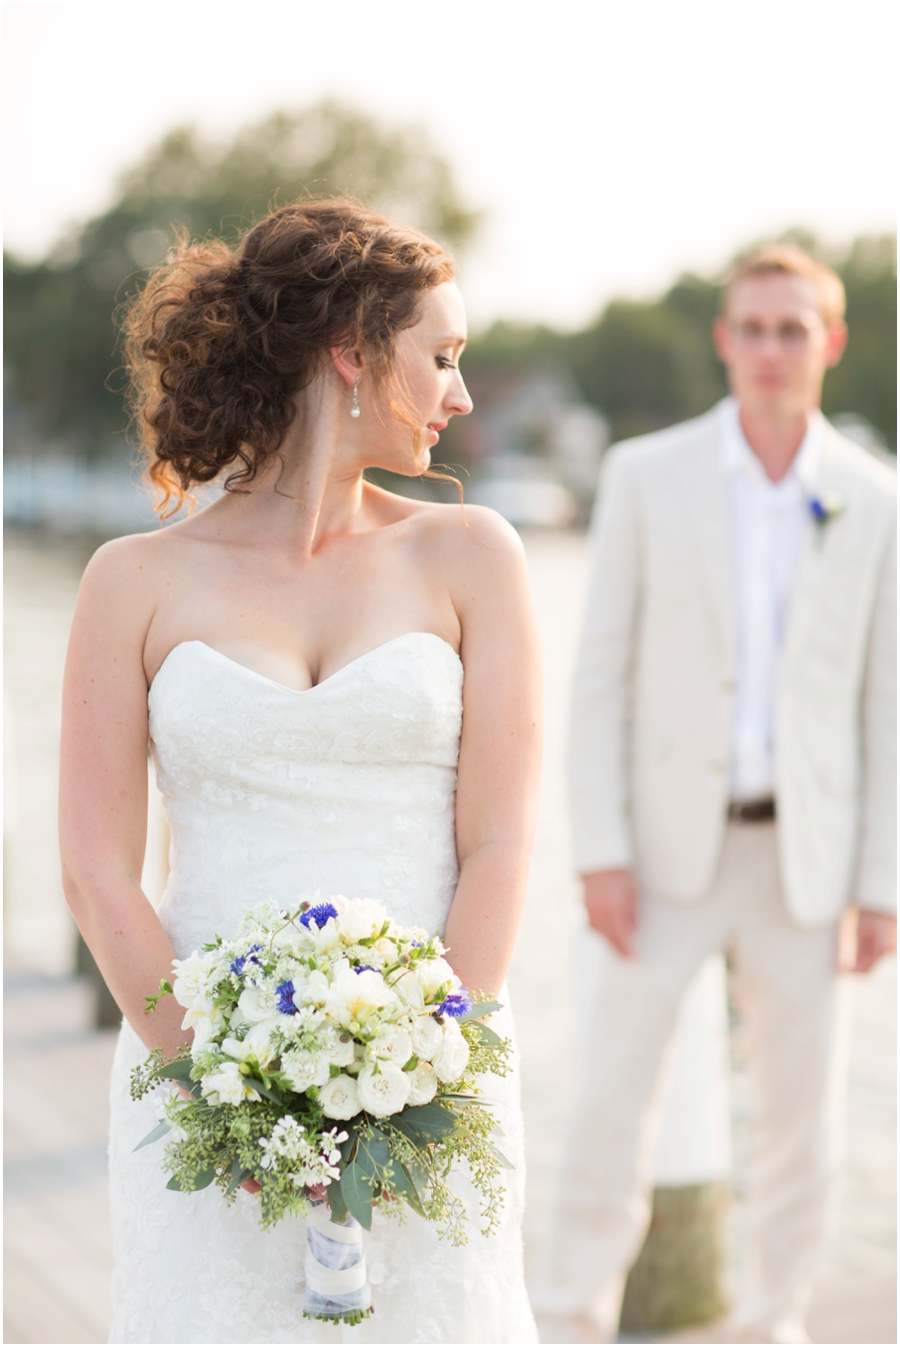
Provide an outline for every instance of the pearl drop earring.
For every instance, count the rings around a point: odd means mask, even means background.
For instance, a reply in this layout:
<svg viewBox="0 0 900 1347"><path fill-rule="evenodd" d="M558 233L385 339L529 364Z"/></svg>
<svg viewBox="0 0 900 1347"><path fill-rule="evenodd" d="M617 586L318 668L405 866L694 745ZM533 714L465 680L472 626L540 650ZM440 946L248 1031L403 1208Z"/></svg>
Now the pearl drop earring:
<svg viewBox="0 0 900 1347"><path fill-rule="evenodd" d="M360 410L358 400L358 388L360 375L357 375L354 382L353 393L353 400L350 414L354 419L360 417Z"/></svg>

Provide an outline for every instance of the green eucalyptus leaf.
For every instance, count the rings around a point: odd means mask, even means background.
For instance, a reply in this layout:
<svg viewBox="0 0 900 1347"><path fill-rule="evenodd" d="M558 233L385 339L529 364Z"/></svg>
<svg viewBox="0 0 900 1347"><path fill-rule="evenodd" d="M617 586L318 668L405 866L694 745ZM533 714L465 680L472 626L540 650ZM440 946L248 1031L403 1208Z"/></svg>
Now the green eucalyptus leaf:
<svg viewBox="0 0 900 1347"><path fill-rule="evenodd" d="M192 1085L191 1078L191 1072L193 1065L191 1058L180 1058L171 1062L165 1063L159 1068L159 1075L165 1079L170 1079L188 1086Z"/></svg>
<svg viewBox="0 0 900 1347"><path fill-rule="evenodd" d="M265 1098L279 1106L284 1102L282 1096L278 1093L270 1086L251 1076L243 1077L244 1084L252 1088Z"/></svg>
<svg viewBox="0 0 900 1347"><path fill-rule="evenodd" d="M502 1039L495 1031L484 1025L479 1023L471 1024L471 1029L478 1037L482 1047L501 1047L503 1043Z"/></svg>
<svg viewBox="0 0 900 1347"><path fill-rule="evenodd" d="M355 1162L347 1166L341 1178L341 1191L348 1210L365 1230L371 1230L372 1218L373 1187L371 1182Z"/></svg>
<svg viewBox="0 0 900 1347"><path fill-rule="evenodd" d="M509 1170L514 1170L515 1166L504 1155L495 1144L490 1143L489 1148L502 1167Z"/></svg>
<svg viewBox="0 0 900 1347"><path fill-rule="evenodd" d="M156 1141L171 1131L171 1125L168 1121L163 1120L133 1148L135 1152Z"/></svg>
<svg viewBox="0 0 900 1347"><path fill-rule="evenodd" d="M190 1191L198 1191L204 1189L212 1184L216 1176L216 1167L211 1167L198 1172L195 1176L193 1187Z"/></svg>
<svg viewBox="0 0 900 1347"><path fill-rule="evenodd" d="M407 1166L394 1159L390 1187L398 1196L402 1196L407 1203L418 1215L425 1217L426 1213L416 1184Z"/></svg>
<svg viewBox="0 0 900 1347"><path fill-rule="evenodd" d="M225 1191L225 1196L229 1196L233 1192L244 1182L249 1178L253 1177L251 1170L238 1168L236 1171L233 1166L232 1173L232 1177Z"/></svg>
<svg viewBox="0 0 900 1347"><path fill-rule="evenodd" d="M327 1190L329 1207L331 1212L331 1219L338 1224L342 1223L349 1213L343 1194L340 1180L332 1180Z"/></svg>
<svg viewBox="0 0 900 1347"><path fill-rule="evenodd" d="M485 1001L474 1004L470 1010L458 1017L458 1023L464 1023L494 1013L502 1008L502 1004L495 1001Z"/></svg>
<svg viewBox="0 0 900 1347"><path fill-rule="evenodd" d="M458 1126L458 1121L452 1110L434 1103L404 1109L401 1113L392 1116L392 1124L417 1144L420 1139L428 1144L442 1140L455 1132Z"/></svg>
<svg viewBox="0 0 900 1347"><path fill-rule="evenodd" d="M373 1181L380 1181L382 1175L391 1164L391 1155L388 1139L379 1131L374 1128L371 1133L362 1132L359 1137L359 1145L355 1162L364 1174Z"/></svg>

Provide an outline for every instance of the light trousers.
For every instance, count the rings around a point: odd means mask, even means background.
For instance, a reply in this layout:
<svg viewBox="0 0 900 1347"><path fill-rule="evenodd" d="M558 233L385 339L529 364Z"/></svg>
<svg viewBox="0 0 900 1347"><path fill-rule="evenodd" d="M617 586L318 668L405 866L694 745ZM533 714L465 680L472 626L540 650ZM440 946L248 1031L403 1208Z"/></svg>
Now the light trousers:
<svg viewBox="0 0 900 1347"><path fill-rule="evenodd" d="M642 894L634 959L614 958L601 978L594 999L576 1109L569 1129L555 1220L535 1304L539 1311L590 1318L601 1340L614 1341L627 1272L639 1252L649 1223L653 1156L667 1055L673 1044L680 997L704 959L714 951L731 950L737 966L736 991L747 1030L750 1074L754 1099L750 1258L734 1317L741 1324L764 1328L804 1316L839 1172L846 1024L843 982L836 973L837 925L803 929L789 917L782 899L774 824L728 824L719 871L709 895L692 906Z"/></svg>

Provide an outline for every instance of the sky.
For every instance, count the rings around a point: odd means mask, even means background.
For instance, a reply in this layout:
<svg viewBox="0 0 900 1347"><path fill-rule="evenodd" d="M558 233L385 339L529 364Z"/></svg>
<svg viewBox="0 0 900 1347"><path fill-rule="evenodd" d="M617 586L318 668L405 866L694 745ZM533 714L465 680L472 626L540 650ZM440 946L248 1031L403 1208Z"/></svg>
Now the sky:
<svg viewBox="0 0 900 1347"><path fill-rule="evenodd" d="M23 258L38 259L70 225L103 210L114 199L116 177L174 125L189 122L218 139L278 108L297 108L332 94L392 124L424 124L434 145L450 162L464 199L486 213L478 237L463 259L461 278L474 328L501 317L577 328L615 295L650 296L685 270L717 271L739 246L799 224L834 242L895 229L896 96L893 60L897 10L891 0L589 0L456 0L442 5L414 0L275 0L84 3L22 0L5 4L5 245Z"/></svg>

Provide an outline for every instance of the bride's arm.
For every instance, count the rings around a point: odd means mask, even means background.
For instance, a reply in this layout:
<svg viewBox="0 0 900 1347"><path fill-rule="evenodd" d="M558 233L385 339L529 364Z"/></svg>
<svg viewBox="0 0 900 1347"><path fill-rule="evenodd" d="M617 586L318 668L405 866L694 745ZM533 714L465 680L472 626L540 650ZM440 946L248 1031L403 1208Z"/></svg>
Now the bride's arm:
<svg viewBox="0 0 900 1347"><path fill-rule="evenodd" d="M169 1056L190 1036L179 1027L184 1011L167 996L153 1014L146 1014L145 996L157 993L161 977L171 977L172 944L140 886L146 838L148 722L147 683L143 665L143 643L152 613L147 593L145 544L139 539L122 539L101 549L91 562L82 582L68 648L63 697L60 791L60 842L64 891L73 915L121 1010L148 1047L162 1047Z"/></svg>
<svg viewBox="0 0 900 1347"><path fill-rule="evenodd" d="M469 529L457 553L453 599L462 627L461 654L464 666L463 724L459 763L456 826L460 874L445 933L449 961L466 986L494 995L507 974L525 894L538 805L541 746L542 695L539 644L523 550L517 534L495 514L468 507Z"/></svg>

